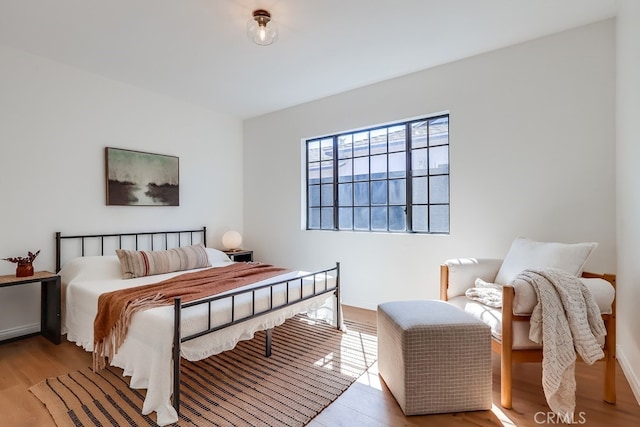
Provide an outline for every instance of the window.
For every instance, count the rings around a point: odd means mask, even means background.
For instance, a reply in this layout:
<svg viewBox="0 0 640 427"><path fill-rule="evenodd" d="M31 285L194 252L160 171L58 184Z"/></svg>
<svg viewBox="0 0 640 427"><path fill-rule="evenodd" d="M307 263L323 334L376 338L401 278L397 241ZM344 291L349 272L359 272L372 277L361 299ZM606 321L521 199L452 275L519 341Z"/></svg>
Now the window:
<svg viewBox="0 0 640 427"><path fill-rule="evenodd" d="M449 233L449 115L442 115L340 134L306 140L307 230L337 230L430 233Z"/></svg>

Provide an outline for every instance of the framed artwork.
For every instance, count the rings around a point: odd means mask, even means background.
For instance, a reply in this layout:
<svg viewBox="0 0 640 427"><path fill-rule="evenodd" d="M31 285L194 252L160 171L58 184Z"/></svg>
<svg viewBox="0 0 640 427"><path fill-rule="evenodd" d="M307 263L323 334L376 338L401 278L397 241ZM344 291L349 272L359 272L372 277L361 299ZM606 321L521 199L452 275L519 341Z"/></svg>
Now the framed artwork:
<svg viewBox="0 0 640 427"><path fill-rule="evenodd" d="M145 206L179 206L179 157L157 154L107 147L105 151L106 179L107 184L106 191L106 205Z"/></svg>

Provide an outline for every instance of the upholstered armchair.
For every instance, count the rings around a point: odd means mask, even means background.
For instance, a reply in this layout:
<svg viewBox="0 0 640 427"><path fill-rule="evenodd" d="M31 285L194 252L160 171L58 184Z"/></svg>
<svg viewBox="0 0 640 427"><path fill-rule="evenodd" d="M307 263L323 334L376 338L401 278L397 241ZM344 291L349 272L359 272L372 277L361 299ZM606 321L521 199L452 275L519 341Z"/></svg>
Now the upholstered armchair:
<svg viewBox="0 0 640 427"><path fill-rule="evenodd" d="M521 285L515 285L510 281L521 271L528 268L547 267L562 269L580 278L591 293L600 311L607 333L601 345L604 353L604 401L615 404L615 347L616 343L615 328L615 274L597 274L582 272L582 267L596 244L582 244L570 245L534 242L526 239L516 239L505 259L471 258L451 259L442 264L440 270L441 298L484 321L492 328L492 350L501 356L501 405L506 408L512 408L512 364L526 362L542 362L542 346L529 339L529 323L533 308L537 302L536 292ZM478 279L485 282L501 284L502 293L502 308L495 308L466 297L465 292L476 285Z"/></svg>

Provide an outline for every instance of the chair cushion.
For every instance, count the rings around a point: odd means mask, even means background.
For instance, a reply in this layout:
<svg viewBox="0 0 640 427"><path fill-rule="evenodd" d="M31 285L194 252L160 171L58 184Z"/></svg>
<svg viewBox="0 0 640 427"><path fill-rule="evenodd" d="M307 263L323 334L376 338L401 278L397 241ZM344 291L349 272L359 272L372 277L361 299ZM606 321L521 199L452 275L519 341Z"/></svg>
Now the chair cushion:
<svg viewBox="0 0 640 427"><path fill-rule="evenodd" d="M502 309L490 307L473 300L463 295L448 299L448 302L469 313L486 323L491 328L492 336L498 340L502 340ZM615 290L609 282L603 279L595 278L580 278L591 293L601 313L612 314L612 305L615 295ZM530 315L538 299L532 285L526 284L515 288L514 309L514 315ZM529 322L519 322L514 322L513 331L513 349L524 349L541 348L541 346L529 340Z"/></svg>
<svg viewBox="0 0 640 427"><path fill-rule="evenodd" d="M571 244L552 242L538 242L519 237L515 239L495 278L495 282L502 285L511 283L517 274L528 268L544 267L561 269L575 276L580 276L588 257L597 246L595 242Z"/></svg>
<svg viewBox="0 0 640 427"><path fill-rule="evenodd" d="M448 302L472 315L486 323L491 329L492 337L500 341L502 340L502 313L501 308L494 308L487 306L463 296L459 296L448 300ZM543 348L538 344L528 339L529 331L529 322L514 322L513 329L513 349L536 349Z"/></svg>

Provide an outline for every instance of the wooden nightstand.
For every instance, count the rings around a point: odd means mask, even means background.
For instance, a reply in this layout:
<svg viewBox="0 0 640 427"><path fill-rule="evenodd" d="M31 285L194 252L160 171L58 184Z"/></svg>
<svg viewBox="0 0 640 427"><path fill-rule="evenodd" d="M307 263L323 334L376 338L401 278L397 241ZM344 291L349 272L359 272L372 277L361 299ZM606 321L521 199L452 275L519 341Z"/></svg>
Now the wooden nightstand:
<svg viewBox="0 0 640 427"><path fill-rule="evenodd" d="M61 340L61 287L60 276L47 271L37 271L32 276L24 277L17 277L14 275L8 275L0 276L0 287L14 286L37 282L41 282L41 334L55 344L60 344Z"/></svg>
<svg viewBox="0 0 640 427"><path fill-rule="evenodd" d="M231 260L237 262L249 262L253 261L253 251L249 250L224 250L223 252L228 255Z"/></svg>

